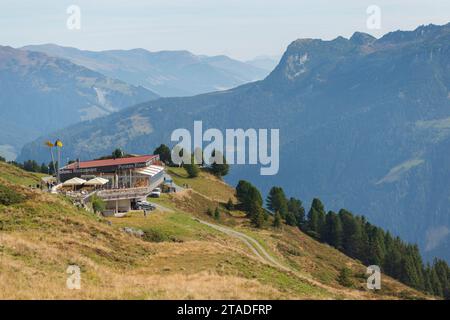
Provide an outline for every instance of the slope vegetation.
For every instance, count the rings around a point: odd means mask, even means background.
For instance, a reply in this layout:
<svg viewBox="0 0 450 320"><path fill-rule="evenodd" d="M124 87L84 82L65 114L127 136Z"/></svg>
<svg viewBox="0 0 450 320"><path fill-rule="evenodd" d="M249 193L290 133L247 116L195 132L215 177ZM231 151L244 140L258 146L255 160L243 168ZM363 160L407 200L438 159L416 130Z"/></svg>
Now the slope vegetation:
<svg viewBox="0 0 450 320"><path fill-rule="evenodd" d="M65 198L44 193L28 186L38 182L39 177L0 162L0 187L17 196L13 203L0 203L0 299L60 298L103 299L109 298L132 299L216 299L220 298L235 299L370 299L425 298L421 294L384 276L382 290L376 293L364 290L364 266L333 249L317 242L295 229L286 227L281 231L252 229L240 212L228 211L222 206L223 201L233 197L233 189L222 182L204 173L192 181L192 189L171 195L165 195L158 200L161 210L154 211L146 218L139 212L133 212L123 218L100 218L90 212L76 208ZM68 275L66 271L70 264L81 268L81 290L68 290L66 284ZM242 239L216 228L217 225L241 234L258 243L253 245L261 255L268 254L278 265L260 259ZM345 265L352 270L353 288L343 287L336 280L339 272ZM205 214L205 208L220 206L221 217L218 222ZM141 237L124 232L123 227L144 231ZM181 170L176 169L177 179L185 179ZM201 222L206 221L214 227Z"/></svg>

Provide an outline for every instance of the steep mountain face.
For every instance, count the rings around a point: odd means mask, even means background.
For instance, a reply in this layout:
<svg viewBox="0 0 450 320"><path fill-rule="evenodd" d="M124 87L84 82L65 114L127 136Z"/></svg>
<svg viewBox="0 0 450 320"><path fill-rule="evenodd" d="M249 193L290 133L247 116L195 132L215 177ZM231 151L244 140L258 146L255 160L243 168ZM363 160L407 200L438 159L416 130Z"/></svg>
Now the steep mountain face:
<svg viewBox="0 0 450 320"><path fill-rule="evenodd" d="M145 88L131 86L121 81L115 80L81 66L76 65L66 60L50 57L42 53L19 50L0 46L0 144L3 150L20 148L24 143L32 140L41 135L80 121L91 119L108 114L134 104L159 97Z"/></svg>
<svg viewBox="0 0 450 320"><path fill-rule="evenodd" d="M85 51L74 48L57 46L52 44L27 46L22 49L43 52L49 55L68 59L75 63L109 76L136 85L141 85L163 96L187 96L232 88L245 83L262 79L274 68L268 70L261 68L223 56L198 56L186 51L170 51L150 52L143 49L121 50L112 50L96 52L92 51Z"/></svg>
<svg viewBox="0 0 450 320"><path fill-rule="evenodd" d="M186 98L161 99L136 106L95 121L82 123L55 134L66 142L65 156L87 158L111 152L114 147L122 147L130 152L148 152L161 142L169 143L172 130L179 128L192 129L194 120L203 120L203 128L280 128L280 172L272 177L259 175L259 166L234 166L228 179L233 184L239 179L248 179L255 183L266 193L272 185L282 185L288 195L294 195L308 202L314 197L321 197L333 209L344 207L365 215L374 223L419 244L427 257L440 256L450 261L450 89L450 24L443 26L422 26L411 32L393 32L377 40L368 35L357 33L350 39L339 38L329 41L306 39L294 41L288 48L276 69L263 81L249 84L227 91ZM41 147L41 141L37 141L23 148L21 159L41 159L46 156ZM151 133L140 129L152 127Z"/></svg>

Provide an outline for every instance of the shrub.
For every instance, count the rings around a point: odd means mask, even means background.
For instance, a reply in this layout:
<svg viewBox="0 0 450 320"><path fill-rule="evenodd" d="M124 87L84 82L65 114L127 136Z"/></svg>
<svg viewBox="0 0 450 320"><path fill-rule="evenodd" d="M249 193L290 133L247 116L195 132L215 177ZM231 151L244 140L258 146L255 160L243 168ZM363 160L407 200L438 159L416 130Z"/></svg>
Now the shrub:
<svg viewBox="0 0 450 320"><path fill-rule="evenodd" d="M345 287L352 287L353 285L353 283L351 279L351 270L345 267L341 269L341 270L337 280L338 280L339 284Z"/></svg>
<svg viewBox="0 0 450 320"><path fill-rule="evenodd" d="M90 201L92 205L92 207L95 213L103 212L106 208L106 203L100 198L96 195L95 194L91 197Z"/></svg>
<svg viewBox="0 0 450 320"><path fill-rule="evenodd" d="M214 218L217 220L221 219L220 218L220 212L218 207L217 206L214 212Z"/></svg>
<svg viewBox="0 0 450 320"><path fill-rule="evenodd" d="M0 204L8 206L11 205L23 202L25 200L25 196L3 185L0 185Z"/></svg>
<svg viewBox="0 0 450 320"><path fill-rule="evenodd" d="M167 242L172 240L166 235L166 234L159 230L147 230L145 231L144 232L144 240L151 242Z"/></svg>
<svg viewBox="0 0 450 320"><path fill-rule="evenodd" d="M226 209L230 210L230 211L234 209L234 205L232 199L230 198L226 204L226 206L225 204Z"/></svg>
<svg viewBox="0 0 450 320"><path fill-rule="evenodd" d="M265 220L264 214L262 208L256 208L250 213L250 217L252 225L257 228L261 228L264 226Z"/></svg>
<svg viewBox="0 0 450 320"><path fill-rule="evenodd" d="M194 178L198 176L200 171L199 166L193 163L191 164L185 164L184 167L189 177L190 178Z"/></svg>

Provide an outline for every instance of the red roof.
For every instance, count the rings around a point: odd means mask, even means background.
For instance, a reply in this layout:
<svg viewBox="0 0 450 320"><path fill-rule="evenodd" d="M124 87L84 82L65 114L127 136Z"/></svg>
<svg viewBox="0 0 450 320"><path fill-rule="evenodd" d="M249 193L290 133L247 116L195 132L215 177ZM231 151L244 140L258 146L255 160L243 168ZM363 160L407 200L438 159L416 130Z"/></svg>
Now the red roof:
<svg viewBox="0 0 450 320"><path fill-rule="evenodd" d="M124 165L131 164L144 163L152 159L158 157L155 155L145 155L141 156L111 159L85 161L79 162L79 166L77 166L77 163L72 163L66 166L65 169L86 168L109 166Z"/></svg>

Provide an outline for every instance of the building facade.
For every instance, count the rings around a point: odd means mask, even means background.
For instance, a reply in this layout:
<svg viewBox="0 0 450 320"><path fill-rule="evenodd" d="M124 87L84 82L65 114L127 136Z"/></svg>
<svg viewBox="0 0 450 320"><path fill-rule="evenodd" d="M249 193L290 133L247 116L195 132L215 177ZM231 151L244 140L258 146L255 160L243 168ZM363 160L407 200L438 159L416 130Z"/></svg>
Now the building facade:
<svg viewBox="0 0 450 320"><path fill-rule="evenodd" d="M60 176L61 182L77 177L85 180L100 177L109 181L98 190L96 190L96 194L106 202L107 209L108 213L126 212L133 208L134 203L139 200L144 200L151 192L155 188L163 182L164 174L164 168L159 159L159 155L145 155L111 159L105 159L85 161L76 161L60 169Z"/></svg>

